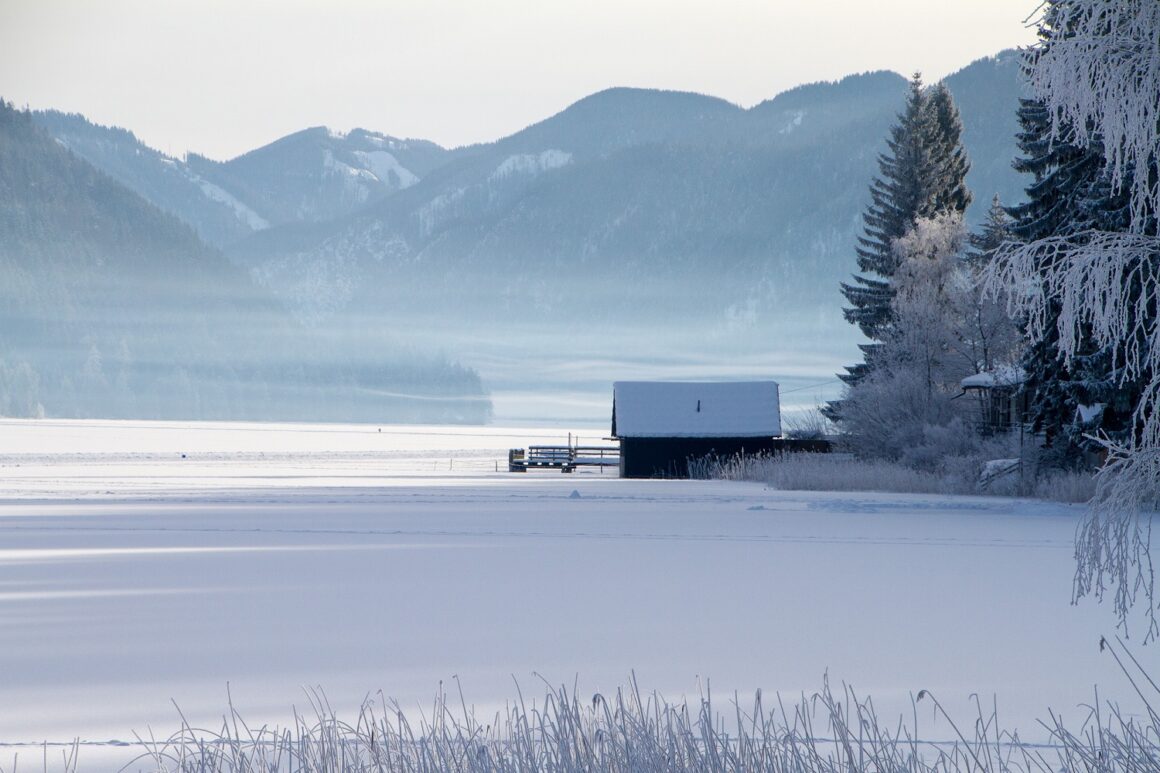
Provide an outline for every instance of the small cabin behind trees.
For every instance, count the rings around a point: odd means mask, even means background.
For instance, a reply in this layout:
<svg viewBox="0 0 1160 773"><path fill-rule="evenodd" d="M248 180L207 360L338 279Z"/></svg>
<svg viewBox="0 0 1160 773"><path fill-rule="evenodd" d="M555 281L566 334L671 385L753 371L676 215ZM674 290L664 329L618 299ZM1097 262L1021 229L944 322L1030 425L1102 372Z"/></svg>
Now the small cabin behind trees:
<svg viewBox="0 0 1160 773"><path fill-rule="evenodd" d="M680 478L689 477L689 461L710 456L725 458L740 454L768 453L782 448L778 383L771 381L732 382L658 382L620 381L613 384L612 436L620 441L620 477L635 478L667 477Z"/></svg>
<svg viewBox="0 0 1160 773"><path fill-rule="evenodd" d="M980 412L979 430L984 436L1007 432L1021 425L1026 420L1029 396L1025 388L1026 374L1022 369L1012 366L1005 366L993 370L975 374L962 379L961 386L964 393L975 393L979 402Z"/></svg>

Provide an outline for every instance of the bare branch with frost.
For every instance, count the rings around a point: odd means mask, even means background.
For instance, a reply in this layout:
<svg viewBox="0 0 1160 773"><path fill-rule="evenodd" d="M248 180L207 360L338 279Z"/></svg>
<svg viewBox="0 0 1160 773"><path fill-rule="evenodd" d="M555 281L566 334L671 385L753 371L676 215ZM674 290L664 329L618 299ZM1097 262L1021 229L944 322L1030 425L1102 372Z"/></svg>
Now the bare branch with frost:
<svg viewBox="0 0 1160 773"><path fill-rule="evenodd" d="M1160 626L1156 614L1155 569L1151 556L1152 515L1156 506L1156 483L1160 478L1160 449L1123 446L1104 441L1109 453L1108 461L1098 474L1097 491L1087 516L1077 532L1075 551L1076 562L1073 601L1089 595L1101 600L1111 591L1115 611L1125 632L1131 609L1141 596L1148 610L1144 642L1160 637Z"/></svg>
<svg viewBox="0 0 1160 773"><path fill-rule="evenodd" d="M1151 378L1160 371L1160 321L1155 313L1160 299L1160 241L1155 237L1133 234L1088 231L1073 235L1052 237L1025 244L1010 243L999 249L983 277L987 291L997 296L1006 291L1010 313L1025 320L1027 335L1034 340L1044 340L1057 333L1060 354L1069 362L1093 343L1111 350L1122 383ZM1160 447L1160 417L1157 410L1158 392L1153 384L1135 411L1143 445Z"/></svg>
<svg viewBox="0 0 1160 773"><path fill-rule="evenodd" d="M1148 605L1146 641L1160 635L1156 612L1155 575L1150 553L1152 518L1160 489L1160 320L1160 241L1153 236L1092 231L1053 237L1026 244L1007 244L997 252L984 277L987 292L997 295L1006 290L1010 312L1024 319L1030 339L1045 340L1057 334L1060 355L1070 362L1093 344L1111 350L1121 383L1141 382L1145 385L1133 415L1133 430L1127 440L1116 444L1105 438L1101 440L1108 454L1088 516L1077 534L1074 598L1092 595L1101 600L1111 590L1116 613L1125 628L1131 607L1141 595Z"/></svg>

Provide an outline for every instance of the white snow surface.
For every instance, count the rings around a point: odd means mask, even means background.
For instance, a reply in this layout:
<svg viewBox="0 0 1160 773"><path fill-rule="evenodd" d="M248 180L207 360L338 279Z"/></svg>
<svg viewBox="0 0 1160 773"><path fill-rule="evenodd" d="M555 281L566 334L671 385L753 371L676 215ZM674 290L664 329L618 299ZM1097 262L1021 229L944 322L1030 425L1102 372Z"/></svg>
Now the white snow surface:
<svg viewBox="0 0 1160 773"><path fill-rule="evenodd" d="M1106 406L1106 403L1095 403L1091 405L1077 404L1076 417L1080 423L1089 423L1094 421L1102 415Z"/></svg>
<svg viewBox="0 0 1160 773"><path fill-rule="evenodd" d="M960 385L963 389L974 388L993 388L997 386L1014 386L1024 383L1027 377L1024 370L1016 366L1002 366L994 370L970 375L962 380Z"/></svg>
<svg viewBox="0 0 1160 773"><path fill-rule="evenodd" d="M781 434L778 390L778 383L770 381L698 382L620 381L613 384L616 435L620 437L690 437L713 438L736 437L773 437Z"/></svg>
<svg viewBox="0 0 1160 773"><path fill-rule="evenodd" d="M518 154L510 156L500 163L489 177L489 181L499 181L517 174L526 175L536 175L549 170L563 167L572 163L572 153L557 149L549 149L536 154Z"/></svg>
<svg viewBox="0 0 1160 773"><path fill-rule="evenodd" d="M400 189L406 189L419 181L419 177L401 164L394 155L386 150L367 152L355 151L354 155L360 159L379 181L386 183L390 183L390 173L394 172L398 179Z"/></svg>
<svg viewBox="0 0 1160 773"><path fill-rule="evenodd" d="M191 172L187 172L191 180L197 184L205 196L214 201L224 204L232 209L237 217L255 231L259 231L269 228L269 222L252 209L222 188Z"/></svg>
<svg viewBox="0 0 1160 773"><path fill-rule="evenodd" d="M452 219L456 213L467 192L467 187L460 187L450 191L441 193L420 208L417 214L421 233L424 237L429 236L446 221Z"/></svg>
<svg viewBox="0 0 1160 773"><path fill-rule="evenodd" d="M1071 604L1072 539L1083 508L1021 500L917 495L783 492L754 483L619 480L607 471L503 473L508 447L567 442L565 431L492 428L0 420L0 765L9 770L13 753L40 771L41 750L10 743L72 740L106 743L80 748L81 770L112 770L141 750L106 742L170 734L180 725L174 701L196 727L220 726L229 695L249 725L290 722L292 705L308 710L305 689L322 686L339 716L350 718L365 695L380 690L414 713L456 678L481 717L515 697L514 678L528 696L542 694L538 677L606 695L635 674L643 688L696 703L707 679L724 711L735 689L744 706L757 688L793 699L820 688L824 674L872 696L885 724L910 711L910 695L927 688L964 727L973 722L972 693L989 709L994 695L1003 726L1034 740L1049 707L1079 721L1097 683L1101 698L1138 711L1127 682L1096 643L1115 629L1110 608ZM954 733L920 704L924 727L940 738ZM1135 651L1158 674L1155 647ZM599 432L571 439L596 444Z"/></svg>

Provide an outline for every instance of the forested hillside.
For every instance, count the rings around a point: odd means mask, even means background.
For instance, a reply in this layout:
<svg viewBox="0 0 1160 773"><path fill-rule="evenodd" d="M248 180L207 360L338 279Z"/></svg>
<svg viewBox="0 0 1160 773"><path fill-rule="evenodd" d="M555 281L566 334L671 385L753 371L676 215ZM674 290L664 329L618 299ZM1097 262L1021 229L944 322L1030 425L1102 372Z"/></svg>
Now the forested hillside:
<svg viewBox="0 0 1160 773"><path fill-rule="evenodd" d="M257 231L288 223L324 221L352 213L365 205L412 185L452 155L436 144L419 140L403 140L359 129L342 136L321 127L303 130L225 163L191 153L186 159L171 158L139 141L128 129L95 125L80 115L44 110L33 115L60 143L163 210L189 223L203 240L221 248Z"/></svg>
<svg viewBox="0 0 1160 773"><path fill-rule="evenodd" d="M806 334L822 342L848 337L837 312L836 284L847 276L866 191L886 129L902 107L907 81L895 73L878 72L799 87L747 110L719 99L695 94L620 88L593 94L556 115L496 142L448 151L430 143L357 130L341 136L320 128L301 131L225 163L191 155L184 161L164 158L123 132L92 126L78 117L44 112L37 116L60 140L199 230L309 324L346 325L339 317L371 316L426 332L467 320L471 326L501 324L521 316L549 314L558 329L695 323L698 334L727 338ZM1022 196L1017 175L1010 169L1018 94L1017 55L1008 52L974 63L945 81L962 109L965 142L973 165L967 182L978 195L967 219L977 224L995 192L1006 202Z"/></svg>
<svg viewBox="0 0 1160 773"><path fill-rule="evenodd" d="M191 227L162 212L61 146L27 114L0 102L0 285L0 415L190 418L276 418L483 421L489 411L477 374L443 360L405 351L389 331L372 329L339 345L301 327L267 291L255 286L247 274L197 238Z"/></svg>
<svg viewBox="0 0 1160 773"><path fill-rule="evenodd" d="M348 311L419 319L426 330L466 317L503 335L532 319L559 331L674 329L715 346L793 338L831 347L854 341L841 319L836 285L853 271L853 247L882 140L904 101L907 81L894 73L873 73L794 89L747 111L715 98L685 93L614 89L592 95L551 118L494 143L463 149L414 185L333 224L275 228L256 233L227 250L303 317L317 324ZM1009 201L1022 195L1013 169L1018 58L1008 53L975 64L946 80L951 93L964 96L964 137L973 166L967 184L979 192L968 219L979 222L994 193Z"/></svg>

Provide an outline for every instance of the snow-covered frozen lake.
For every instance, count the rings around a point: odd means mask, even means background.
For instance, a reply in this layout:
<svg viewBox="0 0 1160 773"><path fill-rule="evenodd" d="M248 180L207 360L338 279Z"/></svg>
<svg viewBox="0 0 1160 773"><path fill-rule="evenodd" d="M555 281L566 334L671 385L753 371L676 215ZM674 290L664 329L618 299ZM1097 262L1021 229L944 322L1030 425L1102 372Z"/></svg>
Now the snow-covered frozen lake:
<svg viewBox="0 0 1160 773"><path fill-rule="evenodd" d="M606 472L508 474L506 448L567 441L567 430L480 428L0 420L0 742L132 739L134 733L167 736L179 726L175 702L194 725L220 725L228 695L250 723L286 721L291 706L306 707L306 688L321 687L341 714L377 690L416 710L455 678L481 712L515 697L515 683L534 696L546 680L609 693L635 673L641 687L680 700L709 679L716 696L814 692L826 674L872 696L883 715L909 709L909 695L925 688L970 722L972 693L998 702L1001 723L1032 738L1049 707L1079 720L1098 683L1101 697L1132 705L1130 688L1097 640L1115 633L1110 607L1070 604L1073 536L1082 508L1026 501L917 495L780 492L748 483L619 480ZM39 762L40 751L0 745L0 767L17 751ZM1154 646L1139 651L1145 665L1158 663ZM81 759L102 759L100 750L82 749ZM579 440L600 441L590 429Z"/></svg>

